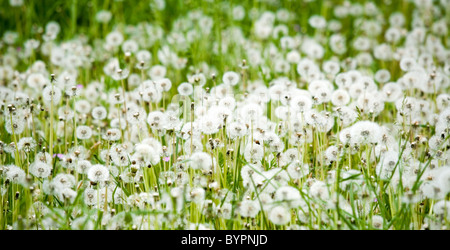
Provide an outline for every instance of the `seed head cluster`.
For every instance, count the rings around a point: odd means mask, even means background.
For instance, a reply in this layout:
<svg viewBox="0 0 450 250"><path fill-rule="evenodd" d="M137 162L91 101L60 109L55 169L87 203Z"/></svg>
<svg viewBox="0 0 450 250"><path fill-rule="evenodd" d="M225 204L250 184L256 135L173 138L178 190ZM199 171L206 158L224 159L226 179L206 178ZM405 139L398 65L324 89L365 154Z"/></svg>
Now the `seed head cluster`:
<svg viewBox="0 0 450 250"><path fill-rule="evenodd" d="M53 20L31 26L32 34L19 26L6 28L0 34L0 187L0 229L270 229L443 229L450 227L450 57L448 29L449 1L403 1L403 5L392 1L345 1L339 4L332 1L308 1L304 2L261 0L254 4L204 0L186 4L186 9L174 10L170 0L153 0L149 6L157 21L131 14L122 20L116 12L117 8L101 9L99 5L85 28L82 23ZM19 12L25 1L9 0L9 6Z"/></svg>

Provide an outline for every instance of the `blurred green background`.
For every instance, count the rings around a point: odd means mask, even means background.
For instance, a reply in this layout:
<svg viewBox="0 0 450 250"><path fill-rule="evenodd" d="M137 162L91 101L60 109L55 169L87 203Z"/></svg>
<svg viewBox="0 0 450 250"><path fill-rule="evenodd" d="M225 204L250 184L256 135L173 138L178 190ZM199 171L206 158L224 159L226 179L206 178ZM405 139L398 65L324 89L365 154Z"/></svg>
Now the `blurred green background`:
<svg viewBox="0 0 450 250"><path fill-rule="evenodd" d="M343 4L344 0L313 1L283 0L279 1L273 0L229 0L225 1L209 0L164 0L165 8L159 11L156 6L158 1L152 0L107 0L103 1L97 0L22 0L24 5L16 7L11 6L10 1L18 0L0 0L0 36L7 30L18 31L23 37L30 38L37 35L49 21L56 21L61 25L63 38L71 38L75 32L92 36L97 34L100 25L95 21L95 14L100 10L109 10L114 14L109 26L111 27L119 23L134 25L140 22L153 22L168 30L175 18L194 10L202 10L204 14L209 15L219 21L219 25L228 25L232 23L232 6L241 5L248 11L253 8L260 10L270 10L275 11L282 8L292 11L297 14L293 22L300 25L304 32L312 32L308 29L307 20L313 14L318 14L328 17L332 14L333 6ZM394 11L404 10L408 18L408 11L409 1L382 1L385 3L379 5L384 14L388 15ZM251 25L248 14L241 24L245 32ZM363 5L369 0L356 0Z"/></svg>

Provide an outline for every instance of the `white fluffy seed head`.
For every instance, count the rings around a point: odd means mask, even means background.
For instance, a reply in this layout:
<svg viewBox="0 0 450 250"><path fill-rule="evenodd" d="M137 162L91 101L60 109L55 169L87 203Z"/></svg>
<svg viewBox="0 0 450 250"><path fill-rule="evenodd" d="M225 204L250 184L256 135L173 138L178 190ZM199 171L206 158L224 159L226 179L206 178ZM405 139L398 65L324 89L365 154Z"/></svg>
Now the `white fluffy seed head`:
<svg viewBox="0 0 450 250"><path fill-rule="evenodd" d="M351 127L350 135L351 133L351 142L358 145L363 144L370 144L368 143L376 144L380 142L381 140L381 131L380 127L377 123L369 121L360 121L356 123Z"/></svg>
<svg viewBox="0 0 450 250"><path fill-rule="evenodd" d="M31 164L30 165L29 169L31 174L39 178L46 178L51 174L52 168L49 164L42 162L36 161Z"/></svg>
<svg viewBox="0 0 450 250"><path fill-rule="evenodd" d="M76 129L76 135L78 139L90 139L93 133L91 128L88 126L82 125L78 125Z"/></svg>
<svg viewBox="0 0 450 250"><path fill-rule="evenodd" d="M197 152L196 152L191 155L189 165L194 169L196 169L208 171L212 169L213 163L211 156L209 154L204 152L199 151Z"/></svg>
<svg viewBox="0 0 450 250"><path fill-rule="evenodd" d="M269 213L269 220L276 225L284 225L288 223L290 221L291 217L290 211L285 207L280 205L271 209Z"/></svg>
<svg viewBox="0 0 450 250"><path fill-rule="evenodd" d="M93 182L103 182L108 180L109 178L109 170L103 165L99 164L95 164L90 167L87 173L87 177Z"/></svg>

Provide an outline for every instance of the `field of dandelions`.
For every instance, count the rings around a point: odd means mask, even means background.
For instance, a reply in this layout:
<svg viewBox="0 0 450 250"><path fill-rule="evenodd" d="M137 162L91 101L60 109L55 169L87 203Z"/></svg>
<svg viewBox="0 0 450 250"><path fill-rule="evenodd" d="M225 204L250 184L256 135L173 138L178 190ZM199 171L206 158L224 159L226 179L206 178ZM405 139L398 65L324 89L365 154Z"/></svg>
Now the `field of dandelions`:
<svg viewBox="0 0 450 250"><path fill-rule="evenodd" d="M95 1L81 0L61 1L3 0L0 6L0 230L84 230L151 229L305 230L442 230L450 227L450 53L449 46L450 0L321 1L267 0L232 1L123 0Z"/></svg>

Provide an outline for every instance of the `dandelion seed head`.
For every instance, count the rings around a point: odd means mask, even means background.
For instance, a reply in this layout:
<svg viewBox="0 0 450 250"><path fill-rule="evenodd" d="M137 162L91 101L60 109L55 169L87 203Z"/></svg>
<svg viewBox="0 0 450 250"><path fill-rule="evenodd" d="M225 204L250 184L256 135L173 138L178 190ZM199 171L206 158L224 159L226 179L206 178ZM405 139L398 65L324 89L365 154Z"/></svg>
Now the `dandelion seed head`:
<svg viewBox="0 0 450 250"><path fill-rule="evenodd" d="M81 174L87 174L89 169L92 165L90 161L86 160L81 160L77 162L76 171Z"/></svg>
<svg viewBox="0 0 450 250"><path fill-rule="evenodd" d="M97 106L92 109L92 113L91 114L93 118L97 120L101 120L105 119L107 115L107 111L105 107L101 106Z"/></svg>
<svg viewBox="0 0 450 250"><path fill-rule="evenodd" d="M247 162L254 163L261 161L264 156L263 153L263 148L262 146L255 143L251 144L249 144L245 147L244 156L244 157Z"/></svg>
<svg viewBox="0 0 450 250"><path fill-rule="evenodd" d="M439 215L444 216L450 214L450 205L448 201L444 200L440 200L435 203L433 207L433 210L436 215Z"/></svg>
<svg viewBox="0 0 450 250"><path fill-rule="evenodd" d="M45 163L50 163L52 159L51 155L47 152L38 152L37 154L36 152L35 158L35 162L37 161Z"/></svg>
<svg viewBox="0 0 450 250"><path fill-rule="evenodd" d="M273 208L270 211L268 216L270 221L276 225L283 225L287 224L290 220L291 218L290 211L286 208L283 206L277 206Z"/></svg>
<svg viewBox="0 0 450 250"><path fill-rule="evenodd" d="M89 126L81 125L76 127L76 135L78 139L90 139L93 133L92 134L92 130Z"/></svg>
<svg viewBox="0 0 450 250"><path fill-rule="evenodd" d="M17 147L19 151L23 151L27 153L29 153L35 149L36 145L36 144L35 140L31 137L22 137L17 144Z"/></svg>
<svg viewBox="0 0 450 250"><path fill-rule="evenodd" d="M247 218L255 218L257 214L258 214L260 210L260 206L257 200L244 200L240 203L239 208L239 213L242 217Z"/></svg>
<svg viewBox="0 0 450 250"><path fill-rule="evenodd" d="M58 173L51 181L51 185L53 185L55 186L55 190L60 190L60 191L66 188L72 188L76 183L75 177L73 175L69 174L62 173Z"/></svg>
<svg viewBox="0 0 450 250"><path fill-rule="evenodd" d="M329 199L330 195L327 185L324 182L320 181L316 181L312 183L310 187L310 192L311 196L317 199L324 200L322 201L326 201Z"/></svg>
<svg viewBox="0 0 450 250"><path fill-rule="evenodd" d="M88 177L90 181L97 183L104 182L108 180L109 178L109 170L104 166L100 164L94 164L88 169L87 173L87 177Z"/></svg>
<svg viewBox="0 0 450 250"><path fill-rule="evenodd" d="M3 174L4 178L8 180L13 183L19 184L23 186L26 186L26 174L24 170L15 165L9 164L11 165L6 165L3 169Z"/></svg>
<svg viewBox="0 0 450 250"><path fill-rule="evenodd" d="M336 106L343 106L348 104L350 100L350 96L346 90L340 89L336 89L338 90L333 91L330 99L332 104Z"/></svg>
<svg viewBox="0 0 450 250"><path fill-rule="evenodd" d="M124 38L121 32L117 31L110 31L112 32L108 33L105 40L106 40L106 44L113 47L117 47L121 45L123 43L124 39Z"/></svg>
<svg viewBox="0 0 450 250"><path fill-rule="evenodd" d="M112 16L112 13L110 11L106 10L101 10L97 12L95 16L96 20L101 23L107 23L111 20Z"/></svg>
<svg viewBox="0 0 450 250"><path fill-rule="evenodd" d="M381 140L381 131L379 125L373 122L367 121L362 121L355 123L351 128L350 134L351 134L352 143L359 144L364 144L371 143L375 144L380 142Z"/></svg>
<svg viewBox="0 0 450 250"><path fill-rule="evenodd" d="M182 96L188 96L192 94L194 90L192 84L188 83L189 82L184 82L179 85L177 89L179 94Z"/></svg>
<svg viewBox="0 0 450 250"><path fill-rule="evenodd" d="M34 163L30 164L29 170L31 174L39 178L46 178L51 174L52 168L49 164L43 162L35 161Z"/></svg>
<svg viewBox="0 0 450 250"><path fill-rule="evenodd" d="M198 169L207 171L212 169L213 160L212 159L210 155L204 152L199 151L194 153L193 153L190 159L189 165L194 169Z"/></svg>

